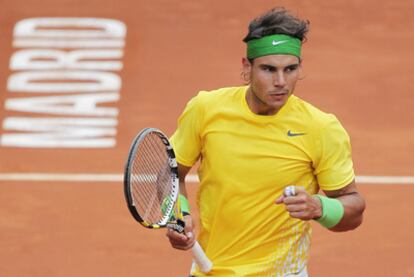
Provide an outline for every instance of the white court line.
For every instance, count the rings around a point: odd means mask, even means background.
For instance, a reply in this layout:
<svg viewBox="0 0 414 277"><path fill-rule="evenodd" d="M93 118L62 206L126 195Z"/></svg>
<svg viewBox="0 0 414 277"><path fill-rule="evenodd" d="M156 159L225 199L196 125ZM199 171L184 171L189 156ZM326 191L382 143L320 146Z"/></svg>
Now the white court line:
<svg viewBox="0 0 414 277"><path fill-rule="evenodd" d="M53 181L76 182L123 182L123 174L88 174L78 173L70 174L60 173L56 174L52 173L0 173L0 181ZM356 176L356 180L357 184L399 184L414 185L414 176ZM190 183L195 183L199 181L197 175L187 175L186 181Z"/></svg>
<svg viewBox="0 0 414 277"><path fill-rule="evenodd" d="M405 184L414 185L414 176L356 176L356 183L367 184Z"/></svg>
<svg viewBox="0 0 414 277"><path fill-rule="evenodd" d="M123 179L123 175L119 174L90 174L76 173L72 174L58 173L0 173L0 181L57 181L80 182L121 182Z"/></svg>

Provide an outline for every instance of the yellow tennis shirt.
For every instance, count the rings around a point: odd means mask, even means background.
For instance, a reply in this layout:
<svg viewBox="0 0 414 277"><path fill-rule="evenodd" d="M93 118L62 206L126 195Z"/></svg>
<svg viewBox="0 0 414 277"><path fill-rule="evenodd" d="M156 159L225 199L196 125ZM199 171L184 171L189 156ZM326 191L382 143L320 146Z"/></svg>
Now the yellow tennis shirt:
<svg viewBox="0 0 414 277"><path fill-rule="evenodd" d="M298 272L306 266L309 253L311 230L310 222L291 218L283 205L277 205L273 202L282 194L285 187L291 185L302 186L313 195L320 190L334 190L342 188L353 181L354 175L349 137L335 116L323 112L297 97L292 95L276 115L268 116L257 115L250 110L245 99L247 87L235 87L206 92L201 92L188 103L178 122L178 127L171 139L179 164L191 167L200 158L198 171L200 182L197 199L200 216L200 231L198 239L214 266L211 275L216 276L282 276L289 273ZM197 276L207 276L196 270L193 274Z"/></svg>

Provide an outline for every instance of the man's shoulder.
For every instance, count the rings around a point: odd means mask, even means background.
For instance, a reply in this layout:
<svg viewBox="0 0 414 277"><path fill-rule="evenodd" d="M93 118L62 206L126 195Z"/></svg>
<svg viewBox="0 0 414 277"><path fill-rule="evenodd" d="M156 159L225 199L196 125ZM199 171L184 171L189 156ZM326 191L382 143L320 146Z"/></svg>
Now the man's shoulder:
<svg viewBox="0 0 414 277"><path fill-rule="evenodd" d="M333 121L337 121L337 119L335 115L331 113L327 112L324 111L312 104L307 101L295 96L293 108L299 113L301 114L302 118L310 121L320 126L323 126Z"/></svg>
<svg viewBox="0 0 414 277"><path fill-rule="evenodd" d="M207 102L224 101L225 99L229 99L229 100L239 96L246 90L246 87L242 86L238 87L225 87L213 90L204 90L200 91L196 97L199 101L203 102Z"/></svg>

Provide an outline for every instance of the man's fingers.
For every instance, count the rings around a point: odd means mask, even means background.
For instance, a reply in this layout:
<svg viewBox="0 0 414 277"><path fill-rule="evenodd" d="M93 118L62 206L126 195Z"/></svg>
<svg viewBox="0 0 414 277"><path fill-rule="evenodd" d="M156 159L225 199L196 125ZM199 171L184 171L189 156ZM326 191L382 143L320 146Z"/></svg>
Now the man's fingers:
<svg viewBox="0 0 414 277"><path fill-rule="evenodd" d="M175 249L186 250L190 249L194 244L195 242L195 238L193 237L189 237L188 235L179 233L173 230L168 228L166 236L168 237L171 244Z"/></svg>
<svg viewBox="0 0 414 277"><path fill-rule="evenodd" d="M313 218L312 213L314 209L312 204L313 200L304 187L298 186L288 186L280 197L275 200L275 204L284 204L287 211L291 217L303 220L309 220Z"/></svg>
<svg viewBox="0 0 414 277"><path fill-rule="evenodd" d="M276 202L274 203L278 204L282 204L285 197L283 196L285 195L282 195L274 201Z"/></svg>
<svg viewBox="0 0 414 277"><path fill-rule="evenodd" d="M181 233L178 232L170 228L167 228L167 237L171 238L170 239L170 240L179 241L183 241L183 242L188 240L188 238L185 234Z"/></svg>
<svg viewBox="0 0 414 277"><path fill-rule="evenodd" d="M193 230L194 226L193 228L192 217L189 215L188 215L184 217L185 227L185 233L189 238L193 237Z"/></svg>
<svg viewBox="0 0 414 277"><path fill-rule="evenodd" d="M286 209L289 213L296 212L300 212L306 210L306 205L302 204L295 204L293 205L286 205Z"/></svg>
<svg viewBox="0 0 414 277"><path fill-rule="evenodd" d="M306 187L300 186L290 186L286 188L285 188L284 192L285 194L288 193L287 197L288 196L296 196L307 192L305 188Z"/></svg>
<svg viewBox="0 0 414 277"><path fill-rule="evenodd" d="M293 218L302 219L303 221L305 216L303 212L290 212L290 216Z"/></svg>
<svg viewBox="0 0 414 277"><path fill-rule="evenodd" d="M285 201L288 199L292 199L292 197L296 197L301 194L306 193L306 189L305 191L304 187L298 186L286 186L284 190L282 195L279 196L275 201L276 204L281 204L283 203L286 204L290 203Z"/></svg>
<svg viewBox="0 0 414 277"><path fill-rule="evenodd" d="M306 203L308 198L307 195L303 194L300 194L300 195L288 197L285 197L283 200L284 204L289 205L295 204Z"/></svg>
<svg viewBox="0 0 414 277"><path fill-rule="evenodd" d="M314 214L317 207L314 203L315 202L312 196L308 193L304 187L298 186L290 186L285 189L283 194L274 202L277 204L284 204L287 211L291 217L296 218L303 220L309 220L315 217Z"/></svg>

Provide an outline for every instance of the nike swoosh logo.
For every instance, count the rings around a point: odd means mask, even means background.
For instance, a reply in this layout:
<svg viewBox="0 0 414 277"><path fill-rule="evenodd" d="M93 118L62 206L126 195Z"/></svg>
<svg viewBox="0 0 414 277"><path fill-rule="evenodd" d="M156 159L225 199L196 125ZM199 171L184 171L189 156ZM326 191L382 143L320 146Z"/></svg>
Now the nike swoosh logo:
<svg viewBox="0 0 414 277"><path fill-rule="evenodd" d="M277 45L283 44L283 43L287 42L287 40L277 41L273 40L272 43L272 45L276 46Z"/></svg>
<svg viewBox="0 0 414 277"><path fill-rule="evenodd" d="M293 137L298 136L306 135L306 133L292 133L291 130L288 130L287 134L289 137Z"/></svg>

